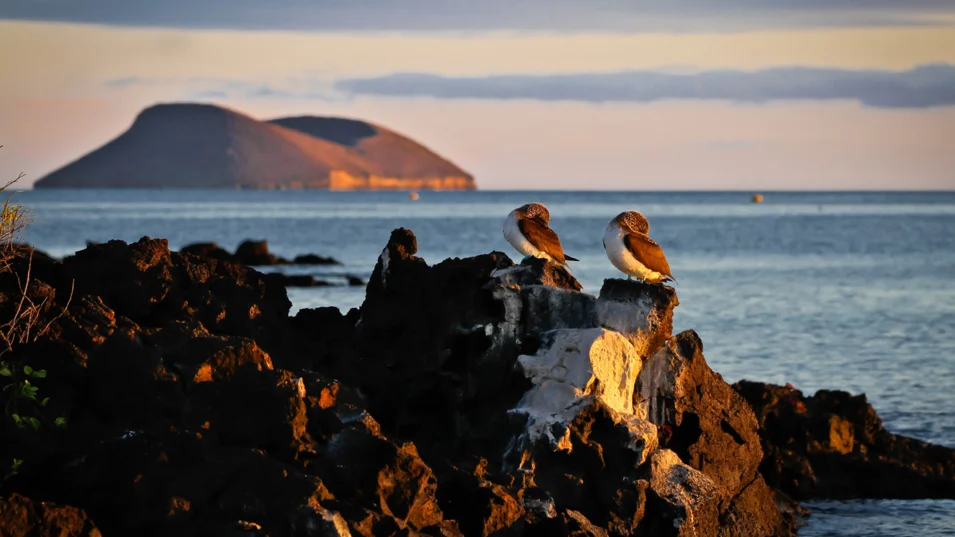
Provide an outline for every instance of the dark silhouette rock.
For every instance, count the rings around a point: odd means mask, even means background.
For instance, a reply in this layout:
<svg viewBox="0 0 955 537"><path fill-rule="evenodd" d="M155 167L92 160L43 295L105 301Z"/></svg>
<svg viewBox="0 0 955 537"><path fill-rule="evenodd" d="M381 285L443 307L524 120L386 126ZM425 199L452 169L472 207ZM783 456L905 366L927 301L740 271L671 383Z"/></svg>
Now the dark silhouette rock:
<svg viewBox="0 0 955 537"><path fill-rule="evenodd" d="M417 239L409 230L396 229L379 256L361 307L344 313L335 308L302 309L292 318L284 286L255 270L217 257L211 246L188 253L170 252L164 240L114 241L90 247L62 261L47 264L30 295L43 302L37 320L50 326L39 338L16 346L3 359L45 370L33 385L51 400L11 402L24 415L42 419L36 432L0 420L0 473L12 470L8 461L25 461L3 484L3 492L81 509L108 535L185 535L552 536L655 535L790 536L793 521L779 512L786 499L774 494L758 471L766 466L757 434L777 411L816 442L799 454L818 476L829 471L837 479L863 479L845 469L819 464L881 445L869 407L848 396L826 393L812 404L820 417L793 422L786 412L798 413L798 405L777 402L754 414L744 399L707 366L700 340L693 332L671 335L676 293L662 286L608 279L598 297L580 292L578 283L560 267L538 259L516 265L500 252L430 264L417 256ZM18 256L0 276L0 315L10 315L19 299L17 281L26 266ZM908 466L943 463L933 452L914 450ZM265 244L249 244L248 255L271 256ZM896 450L913 446L896 440Z"/></svg>
<svg viewBox="0 0 955 537"><path fill-rule="evenodd" d="M36 502L15 493L0 500L0 534L9 537L49 536L72 537L99 537L101 534L94 524L82 509L68 506L61 506L46 502Z"/></svg>
<svg viewBox="0 0 955 537"><path fill-rule="evenodd" d="M207 257L229 262L238 262L234 255L227 250L212 242L205 243L195 243L187 245L181 248L180 252L184 254L191 254L200 257Z"/></svg>
<svg viewBox="0 0 955 537"><path fill-rule="evenodd" d="M276 256L270 252L266 241L247 240L239 244L235 255L215 243L200 242L187 245L180 249L180 253L194 255L201 258L211 258L226 262L249 266L266 266L296 264L307 265L342 265L337 259L313 254L307 254L296 256L292 261ZM277 281L281 279L283 285L305 287L329 284L320 280L305 276L290 276L280 275L274 277Z"/></svg>
<svg viewBox="0 0 955 537"><path fill-rule="evenodd" d="M276 272L265 274L265 279L269 281L285 287L326 287L332 285L324 280L319 280L310 275L293 275Z"/></svg>
<svg viewBox="0 0 955 537"><path fill-rule="evenodd" d="M269 251L267 241L263 240L259 241L247 240L238 245L235 255L236 260L240 263L249 266L263 266L287 264L287 261L276 256Z"/></svg>
<svg viewBox="0 0 955 537"><path fill-rule="evenodd" d="M733 387L752 405L759 423L764 456L760 470L772 486L797 499L820 498L846 499L863 498L955 498L955 450L887 432L865 395L852 395L843 391L821 390L809 398L793 387L740 380Z"/></svg>
<svg viewBox="0 0 955 537"><path fill-rule="evenodd" d="M293 264L308 265L340 265L342 263L331 257L327 257L314 254L305 254L303 255L299 255L294 258L292 262Z"/></svg>
<svg viewBox="0 0 955 537"><path fill-rule="evenodd" d="M473 178L461 169L409 139L386 129L361 122L332 118L291 118L264 122L213 104L157 104L142 111L128 130L103 146L42 178L36 184L36 188L232 188L255 189L415 189L471 190L475 188Z"/></svg>
<svg viewBox="0 0 955 537"><path fill-rule="evenodd" d="M351 275L346 275L346 281L349 286L364 286L368 283L366 281L359 277Z"/></svg>

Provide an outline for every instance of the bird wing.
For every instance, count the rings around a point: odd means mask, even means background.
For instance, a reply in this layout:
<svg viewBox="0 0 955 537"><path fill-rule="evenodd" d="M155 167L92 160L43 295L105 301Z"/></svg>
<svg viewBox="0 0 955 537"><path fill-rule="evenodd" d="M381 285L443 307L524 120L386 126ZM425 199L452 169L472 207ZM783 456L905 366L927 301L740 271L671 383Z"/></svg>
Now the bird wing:
<svg viewBox="0 0 955 537"><path fill-rule="evenodd" d="M672 278L671 270L661 247L654 241L645 235L629 233L624 236L624 243L626 247L637 260L649 269Z"/></svg>
<svg viewBox="0 0 955 537"><path fill-rule="evenodd" d="M558 235L539 219L521 218L518 223L521 232L527 239L527 240L539 250L547 254L555 261L560 264L566 264L566 257L562 249Z"/></svg>

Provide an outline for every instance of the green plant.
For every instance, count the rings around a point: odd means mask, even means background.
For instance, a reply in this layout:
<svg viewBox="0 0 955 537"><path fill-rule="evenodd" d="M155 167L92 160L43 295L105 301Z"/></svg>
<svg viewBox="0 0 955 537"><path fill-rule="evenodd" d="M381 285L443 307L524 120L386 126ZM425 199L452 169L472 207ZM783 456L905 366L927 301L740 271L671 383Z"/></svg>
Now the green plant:
<svg viewBox="0 0 955 537"><path fill-rule="evenodd" d="M47 304L48 297L38 302L30 297L32 270L32 250L29 251L25 274L22 279L13 266L13 259L22 251L17 241L30 221L28 210L8 197L0 210L0 274L7 273L14 277L18 286L19 298L14 298L15 306L12 313L4 322L0 322L0 358L14 350L17 346L35 341L48 332L55 321L64 314L72 298L72 290L66 304L60 312L43 322ZM4 414L17 428L39 430L44 424L54 427L62 427L66 425L65 417L56 417L51 423L42 410L49 404L49 397L39 398L39 388L32 381L46 378L47 372L41 369L37 370L21 361L2 360L0 364L0 384L4 402ZM0 188L1 193L24 176L20 175Z"/></svg>
<svg viewBox="0 0 955 537"><path fill-rule="evenodd" d="M9 468L7 472L0 481L1 482L5 481L17 474L22 466L24 461L21 459L13 458Z"/></svg>
<svg viewBox="0 0 955 537"><path fill-rule="evenodd" d="M66 417L57 417L51 423L44 415L42 409L46 408L49 402L49 397L39 398L39 387L31 383L31 379L44 379L47 374L45 370L35 370L31 367L24 365L21 370L15 365L5 362L0 362L0 376L7 379L2 390L5 394L6 400L4 407L4 414L9 417L17 428L31 428L37 431L44 425L63 428L66 424Z"/></svg>

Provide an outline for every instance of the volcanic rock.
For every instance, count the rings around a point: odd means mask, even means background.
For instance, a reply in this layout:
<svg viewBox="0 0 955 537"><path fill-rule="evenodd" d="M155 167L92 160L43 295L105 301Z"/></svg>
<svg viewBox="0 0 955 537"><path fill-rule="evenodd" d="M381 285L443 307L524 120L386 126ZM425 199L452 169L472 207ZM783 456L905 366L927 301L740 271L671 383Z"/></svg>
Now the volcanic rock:
<svg viewBox="0 0 955 537"><path fill-rule="evenodd" d="M797 499L821 498L844 499L867 498L955 498L955 450L915 439L893 434L885 429L881 420L864 395L852 395L843 391L821 390L809 398L796 388L741 380L733 386L752 406L759 423L764 457L759 469L772 486Z"/></svg>
<svg viewBox="0 0 955 537"><path fill-rule="evenodd" d="M431 536L788 535L789 530L757 469L760 458L756 420L745 401L708 368L694 333L670 334L676 295L666 287L607 280L599 297L581 293L575 280L554 264L536 259L517 265L500 252L430 264L417 256L417 240L410 231L398 228L380 254L361 307L344 314L334 308L302 309L291 319L285 289L253 269L211 257L170 252L164 240L96 244L49 268L51 282L38 282L34 294L48 305L38 313L51 329L3 357L46 368L35 386L51 398L47 406L17 401L25 415L43 417L39 432L0 423L0 466L13 459L25 461L0 492L83 509L106 534L169 535L298 535ZM0 314L17 302L16 276L0 274ZM45 425L64 415L66 427ZM249 246L250 254L266 255L266 249Z"/></svg>
<svg viewBox="0 0 955 537"><path fill-rule="evenodd" d="M82 509L68 506L61 506L46 502L36 502L15 493L8 497L0 499L0 534L9 537L23 537L43 535L54 535L64 537L99 537L101 534L94 524Z"/></svg>

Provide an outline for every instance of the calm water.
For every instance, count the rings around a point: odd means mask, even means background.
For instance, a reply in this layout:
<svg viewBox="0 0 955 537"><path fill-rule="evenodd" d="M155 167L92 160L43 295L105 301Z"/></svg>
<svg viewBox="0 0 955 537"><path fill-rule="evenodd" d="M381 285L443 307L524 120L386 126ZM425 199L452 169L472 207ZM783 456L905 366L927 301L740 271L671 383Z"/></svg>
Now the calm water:
<svg viewBox="0 0 955 537"><path fill-rule="evenodd" d="M168 238L173 249L195 241L214 241L230 249L246 238L267 239L274 253L288 257L303 253L333 255L346 265L317 271L303 266L287 269L333 278L347 273L368 276L393 227L408 227L417 234L421 256L433 263L448 257L474 255L497 249L517 257L502 237L502 223L510 209L532 200L546 203L567 252L581 260L574 268L586 291L597 293L603 279L616 275L601 249L601 234L608 220L622 210L640 209L652 223L651 235L664 246L677 279L680 299L675 329L697 329L705 343L708 362L730 382L743 378L793 384L811 393L822 387L866 393L891 431L955 447L955 207L955 193L768 193L764 204L752 204L743 193L595 193L531 192L424 193L412 203L406 193L99 191L33 191L18 194L19 201L33 209L35 220L26 238L53 256L64 256L84 247L85 241L136 240L144 235ZM932 501L813 503L814 514L800 535L955 535L955 502ZM330 305L347 308L360 305L363 288L290 289L295 308Z"/></svg>

